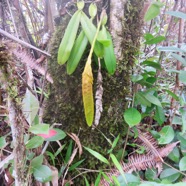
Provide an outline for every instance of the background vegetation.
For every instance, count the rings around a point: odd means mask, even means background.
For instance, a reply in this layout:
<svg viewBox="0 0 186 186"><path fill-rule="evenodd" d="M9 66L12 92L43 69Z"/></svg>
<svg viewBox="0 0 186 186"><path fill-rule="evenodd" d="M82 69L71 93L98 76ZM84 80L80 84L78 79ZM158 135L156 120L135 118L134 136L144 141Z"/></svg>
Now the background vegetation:
<svg viewBox="0 0 186 186"><path fill-rule="evenodd" d="M32 185L66 185L123 186L127 185L154 186L158 185L182 186L186 180L186 110L185 87L186 81L185 34L186 5L184 0L177 1L169 0L138 2L134 0L126 1L99 0L95 1L73 1L47 0L43 1L33 0L1 0L0 5L0 83L1 87L0 94L1 98L0 103L0 181L1 185L13 185L17 186Z"/></svg>

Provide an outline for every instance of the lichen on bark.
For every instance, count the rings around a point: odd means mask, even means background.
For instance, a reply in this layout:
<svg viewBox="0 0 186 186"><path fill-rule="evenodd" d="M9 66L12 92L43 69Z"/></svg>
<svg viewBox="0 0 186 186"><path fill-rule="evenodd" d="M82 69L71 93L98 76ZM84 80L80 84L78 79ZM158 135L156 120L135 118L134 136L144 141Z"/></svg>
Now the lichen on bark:
<svg viewBox="0 0 186 186"><path fill-rule="evenodd" d="M83 59L74 74L70 76L66 74L66 65L60 66L57 63L57 53L60 42L69 19L68 15L62 18L61 25L58 25L52 39L50 52L52 56L49 65L49 70L52 75L54 80L54 84L50 86L50 95L46 105L45 116L45 121L52 123L62 123L62 129L67 132L73 132L80 135L79 136L82 145L86 146L108 157L107 151L111 147L107 140L104 136L113 141L118 134L124 139L126 132L126 126L123 120L123 113L126 106L126 97L130 92L130 76L136 55L138 54L139 48L139 41L141 33L140 29L141 25L140 15L140 11L143 5L143 1L130 0L122 4L123 8L123 15L117 18L121 21L122 31L120 37L121 39L120 50L122 58L119 59L117 65L117 69L114 75L112 76L107 73L105 69L102 69L103 81L103 87L104 91L103 96L103 110L98 128L94 130L87 126L85 120L83 108L81 86L81 76L85 63ZM84 152L83 156L86 160L83 166L92 169L97 169L106 168L106 165L99 163L101 162L89 154ZM94 76L94 94L96 87L95 82L98 66L93 62ZM120 140L114 152L116 154L123 146L123 140ZM84 56L84 60L87 56L88 50Z"/></svg>

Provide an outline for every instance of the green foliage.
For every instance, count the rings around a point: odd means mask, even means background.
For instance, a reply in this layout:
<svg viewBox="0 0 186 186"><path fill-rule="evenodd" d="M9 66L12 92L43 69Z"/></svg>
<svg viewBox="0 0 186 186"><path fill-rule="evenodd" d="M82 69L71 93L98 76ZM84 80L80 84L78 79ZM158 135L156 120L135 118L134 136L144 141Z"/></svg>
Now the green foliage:
<svg viewBox="0 0 186 186"><path fill-rule="evenodd" d="M34 137L30 139L30 140L26 142L26 147L27 149L31 149L36 148L42 145L44 141L44 139L42 137L38 136L34 136Z"/></svg>
<svg viewBox="0 0 186 186"><path fill-rule="evenodd" d="M160 138L158 140L159 144L169 144L174 138L174 131L172 127L170 126L164 126L159 133L160 134Z"/></svg>
<svg viewBox="0 0 186 186"><path fill-rule="evenodd" d="M140 123L141 119L141 115L138 110L137 110L134 108L130 108L126 110L125 110L124 114L124 118L127 123L130 127L132 127Z"/></svg>
<svg viewBox="0 0 186 186"><path fill-rule="evenodd" d="M58 62L59 64L63 64L68 60L73 46L75 41L76 36L78 29L81 16L81 12L78 10L72 17L68 25L63 38L59 47L58 54Z"/></svg>
<svg viewBox="0 0 186 186"><path fill-rule="evenodd" d="M35 118L39 109L39 102L37 98L27 89L26 93L22 102L22 108L23 112L25 115L25 117L29 124L31 125Z"/></svg>
<svg viewBox="0 0 186 186"><path fill-rule="evenodd" d="M149 21L154 18L160 14L160 9L163 5L163 4L159 2L155 2L153 3L152 3L146 13L144 19L146 20L144 21Z"/></svg>
<svg viewBox="0 0 186 186"><path fill-rule="evenodd" d="M180 153L178 147L175 147L172 152L168 155L169 159L170 159L176 163L179 163L180 157Z"/></svg>
<svg viewBox="0 0 186 186"><path fill-rule="evenodd" d="M29 128L29 131L34 134L38 134L43 133L44 134L48 134L49 130L49 124L36 124L38 125L34 125Z"/></svg>
<svg viewBox="0 0 186 186"><path fill-rule="evenodd" d="M88 126L91 126L93 122L94 112L94 104L92 87L93 81L93 77L91 64L92 60L91 61L93 50L98 58L104 58L106 68L109 74L114 74L116 67L116 58L114 52L112 41L111 37L105 26L107 19L106 11L104 9L101 14L99 22L97 28L92 22L97 13L97 8L95 3L91 3L89 7L89 13L91 17L90 20L83 11L84 1L81 1L77 3L78 10L74 14L70 20L66 29L60 45L58 51L58 64L64 64L67 60L67 72L69 75L73 73L77 67L81 59L89 41L91 45L91 49L82 75L82 91L84 107L85 116ZM78 37L77 38L77 34L79 29L82 29ZM101 25L102 25L102 29L100 30ZM78 26L81 25L81 28Z"/></svg>
<svg viewBox="0 0 186 186"><path fill-rule="evenodd" d="M183 69L186 65L185 55L186 51L184 46L176 47L176 45L170 46L159 46L158 44L167 39L164 34L160 36L162 27L157 27L156 23L158 16L155 20L154 18L159 15L163 5L158 1L152 3L145 16L146 21L151 21L153 34L149 33L144 34L144 40L143 42L145 50L141 54L139 61L136 62L137 66L134 73L131 77L132 82L134 83L134 87L140 87L133 93L132 105L130 109L136 109L141 116L140 120L142 124L138 126L142 129L144 124L148 126L150 131L157 140L160 145L170 144L171 142L180 141L180 146L175 147L169 154L169 160L168 167L164 165L160 176L157 177L157 170L153 169L147 169L145 172L145 177L149 182L135 185L145 186L164 185L184 185L180 182L182 179L182 175L186 169L186 152L185 154L186 146L186 111L185 107L186 101L185 94L186 74ZM137 124L132 122L138 118L128 114L125 114L129 111L126 108L124 118L126 123L131 127L135 126ZM170 60L176 60L181 63L181 68L171 69L165 65ZM179 18L185 19L185 14L181 12L171 12L166 13ZM153 46L157 46L157 51L154 50L154 54L152 55L145 53L147 48L151 50ZM179 88L179 83L185 87L181 91ZM140 172L137 173L143 178L144 174ZM163 52L167 52L162 60ZM145 153L142 151L137 149L136 152ZM150 118L152 122L148 124L149 118ZM170 75L171 80L167 80ZM175 88L170 88L174 84ZM133 144L134 146L138 146L137 144ZM176 76L175 80L172 78ZM156 28L152 26L154 24ZM178 183L176 184L170 184L172 183Z"/></svg>
<svg viewBox="0 0 186 186"><path fill-rule="evenodd" d="M67 62L67 73L70 75L74 72L78 65L78 63L79 63L86 48L88 43L88 40L86 36L85 35L84 31L81 31L79 35L76 40L72 49L72 51L69 58Z"/></svg>
<svg viewBox="0 0 186 186"><path fill-rule="evenodd" d="M45 141L55 141L64 139L66 136L65 132L57 128L52 128L54 129L50 129L48 134L47 135L43 134L44 135L41 134L37 134L45 138Z"/></svg>
<svg viewBox="0 0 186 186"><path fill-rule="evenodd" d="M33 167L33 174L35 179L40 182L45 183L51 181L52 177L52 172L50 168L48 166L44 165L39 165L35 167Z"/></svg>
<svg viewBox="0 0 186 186"><path fill-rule="evenodd" d="M41 156L38 156L33 159L32 160L30 164L32 168L34 168L38 166L41 166L43 162L43 157L44 159L43 155L39 155Z"/></svg>
<svg viewBox="0 0 186 186"><path fill-rule="evenodd" d="M122 176L118 176L117 179L120 185L121 186L127 186L131 185L129 186L139 185L140 183L140 181L139 177L135 176L132 174L126 173L125 175L126 181L126 183Z"/></svg>
<svg viewBox="0 0 186 186"><path fill-rule="evenodd" d="M109 164L108 160L102 155L99 153L87 147L84 147L88 152L101 161L107 164Z"/></svg>
<svg viewBox="0 0 186 186"><path fill-rule="evenodd" d="M106 35L107 39L108 40L110 44L107 46L105 46L104 51L104 59L106 68L109 74L113 75L116 69L116 58L114 52L113 44L112 41L111 36L108 31L106 31Z"/></svg>
<svg viewBox="0 0 186 186"><path fill-rule="evenodd" d="M183 19L186 19L186 14L182 12L178 11L169 11L165 13L175 17Z"/></svg>
<svg viewBox="0 0 186 186"><path fill-rule="evenodd" d="M126 174L124 172L121 165L120 164L114 154L111 154L110 156L112 160L112 161L117 169L118 169L122 177L122 179L123 179L125 184L127 184Z"/></svg>
<svg viewBox="0 0 186 186"><path fill-rule="evenodd" d="M149 167L145 172L145 178L150 181L154 181L156 178L157 172L155 168L150 169Z"/></svg>
<svg viewBox="0 0 186 186"><path fill-rule="evenodd" d="M0 149L4 147L6 144L6 142L5 137L0 137Z"/></svg>
<svg viewBox="0 0 186 186"><path fill-rule="evenodd" d="M163 170L160 175L160 178L163 180L167 180L170 182L168 183L173 183L174 182L179 178L180 174L178 171L171 168L166 168L168 169Z"/></svg>
<svg viewBox="0 0 186 186"><path fill-rule="evenodd" d="M183 157L182 157L179 163L179 167L180 171L186 171L186 156L185 156Z"/></svg>

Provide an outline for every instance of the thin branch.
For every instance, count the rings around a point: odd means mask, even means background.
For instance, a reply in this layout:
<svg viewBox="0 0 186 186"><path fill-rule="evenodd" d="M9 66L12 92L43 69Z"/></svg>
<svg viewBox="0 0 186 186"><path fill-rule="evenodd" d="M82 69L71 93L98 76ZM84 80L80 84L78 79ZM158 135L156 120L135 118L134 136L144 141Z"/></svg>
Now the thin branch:
<svg viewBox="0 0 186 186"><path fill-rule="evenodd" d="M9 10L11 17L14 27L17 39L19 37L18 33L15 22L14 17L12 13L12 11L10 5L9 0L7 0L7 2Z"/></svg>
<svg viewBox="0 0 186 186"><path fill-rule="evenodd" d="M0 28L0 34L2 34L7 37L25 46L29 48L31 48L48 56L51 57L51 55L47 52L43 51L36 47L26 42L19 39L5 31Z"/></svg>

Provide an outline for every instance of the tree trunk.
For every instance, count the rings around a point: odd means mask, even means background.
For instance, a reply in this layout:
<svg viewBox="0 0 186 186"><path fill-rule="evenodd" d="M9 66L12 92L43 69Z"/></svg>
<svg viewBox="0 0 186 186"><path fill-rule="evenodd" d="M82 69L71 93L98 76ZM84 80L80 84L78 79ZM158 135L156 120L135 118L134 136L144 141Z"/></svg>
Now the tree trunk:
<svg viewBox="0 0 186 186"><path fill-rule="evenodd" d="M65 15L61 19L60 25L57 26L51 44L51 51L52 57L50 61L49 68L54 80L54 84L50 88L50 95L47 101L45 116L46 121L51 123L61 123L64 131L78 134L82 145L86 146L106 156L107 156L107 152L111 147L107 140L109 138L112 142L120 133L120 137L124 139L127 129L123 119L123 113L127 105L127 98L131 93L130 76L136 55L138 54L139 48L139 41L141 33L141 25L140 12L143 6L143 1L129 0L128 1L122 0L114 1L116 0L110 0L107 12L110 22L110 31L112 35L115 47L115 53L117 57L117 68L115 74L111 76L102 68L103 82L103 110L98 127L94 130L86 125L83 108L81 82L81 76L86 58L88 57L84 55L84 59L81 63L72 76L67 75L65 65L59 66L57 63L57 54L59 45L70 17L69 15ZM86 158L84 167L91 169L97 169L106 168L106 165L101 163L91 155L84 152L83 158ZM94 95L96 88L97 66L93 61L92 66L94 73ZM123 140L120 140L115 149L114 154L121 152L123 147ZM103 1L97 5L100 6L104 6L107 1ZM103 7L99 7L100 10Z"/></svg>

